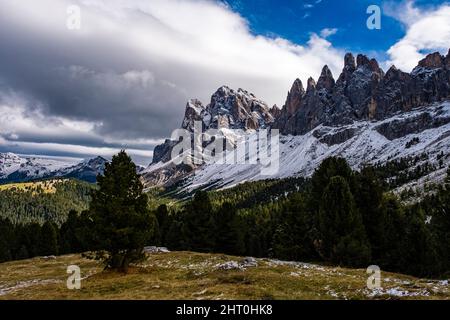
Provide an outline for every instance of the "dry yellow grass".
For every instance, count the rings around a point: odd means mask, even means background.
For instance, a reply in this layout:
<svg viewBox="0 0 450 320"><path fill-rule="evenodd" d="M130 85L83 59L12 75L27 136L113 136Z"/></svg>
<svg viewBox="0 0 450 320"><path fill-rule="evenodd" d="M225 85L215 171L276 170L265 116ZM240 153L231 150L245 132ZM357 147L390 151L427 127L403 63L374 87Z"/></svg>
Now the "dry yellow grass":
<svg viewBox="0 0 450 320"><path fill-rule="evenodd" d="M226 256L185 252L174 252L149 255L147 261L132 268L128 275L112 272L104 272L97 262L84 259L79 255L70 255L49 259L38 258L27 260L0 264L0 299L153 299L186 299L190 300L201 299L422 299L450 299L449 284L443 281L420 279L402 275L382 272L382 290L374 292L366 288L367 275L365 269L351 269L296 263L286 263L265 259L258 259L258 267L249 267L243 270L222 270L217 266L230 261L239 262L242 258ZM82 290L69 290L66 285L67 277L66 270L68 265L77 265L82 269Z"/></svg>
<svg viewBox="0 0 450 320"><path fill-rule="evenodd" d="M56 188L54 184L64 182L69 180L66 179L57 179L53 180L48 180L35 182L15 183L8 184L4 185L0 185L0 191L9 190L13 189L21 191L30 191L34 193L39 189L40 189L45 193L56 193Z"/></svg>

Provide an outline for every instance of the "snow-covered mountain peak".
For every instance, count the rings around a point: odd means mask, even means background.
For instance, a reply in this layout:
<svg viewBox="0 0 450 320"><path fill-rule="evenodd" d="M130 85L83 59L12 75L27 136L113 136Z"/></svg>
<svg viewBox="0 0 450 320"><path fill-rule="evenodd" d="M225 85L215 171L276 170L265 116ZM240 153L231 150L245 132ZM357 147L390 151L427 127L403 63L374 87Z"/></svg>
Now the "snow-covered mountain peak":
<svg viewBox="0 0 450 320"><path fill-rule="evenodd" d="M99 173L103 173L104 167L107 160L102 157L98 157L81 161L58 158L39 156L21 156L11 153L0 153L0 183L19 182L58 177L69 177L91 182L95 182L96 177Z"/></svg>

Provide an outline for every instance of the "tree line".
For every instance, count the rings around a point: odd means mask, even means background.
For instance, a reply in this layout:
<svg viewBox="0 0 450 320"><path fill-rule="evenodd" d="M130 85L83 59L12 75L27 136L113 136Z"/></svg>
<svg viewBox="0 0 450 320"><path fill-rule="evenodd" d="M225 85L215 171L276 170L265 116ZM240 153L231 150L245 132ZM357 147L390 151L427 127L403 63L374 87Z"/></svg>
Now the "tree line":
<svg viewBox="0 0 450 320"><path fill-rule="evenodd" d="M142 248L146 245L161 245L173 250L185 250L314 262L353 267L365 267L375 263L384 270L420 276L436 277L448 274L450 269L450 177L444 182L434 194L413 205L405 205L387 191L377 168L369 166L354 172L343 158L327 158L309 179L292 179L281 182L262 181L222 191L198 191L191 201L180 207L159 206L156 210L149 210L147 199L130 158L124 152L113 158L112 163L106 166L104 176L99 177L97 189L93 191L89 209L79 214L73 210L61 227L49 222L40 225L13 226L10 222L0 221L0 261L39 255L92 252L91 257L102 260L108 268L127 270L129 264L142 258ZM3 230L14 230L4 234Z"/></svg>
<svg viewBox="0 0 450 320"><path fill-rule="evenodd" d="M377 264L384 270L405 273L418 276L438 276L446 274L450 271L450 195L449 177L435 194L414 205L404 205L394 195L387 193L375 167L366 167L359 171L353 171L344 159L330 158L322 163L310 180L296 191L265 203L254 203L250 206L242 208L242 199L237 203L233 201L240 198L229 196L227 201L217 201L217 193L198 192L184 208L172 210L163 205L155 211L159 226L157 238L158 243L174 250L186 250L277 258L287 260L318 262L354 267L366 267L371 264Z"/></svg>
<svg viewBox="0 0 450 320"><path fill-rule="evenodd" d="M84 182L73 180L67 181L49 181L28 186L22 188L19 184L0 191L0 218L7 219L14 224L21 224L23 225L37 223L41 225L48 221L54 222L55 224L60 225L65 221L70 210L75 210L79 212L87 209L93 185ZM54 191L50 192L44 190L46 183L53 185ZM40 185L44 185L44 188Z"/></svg>

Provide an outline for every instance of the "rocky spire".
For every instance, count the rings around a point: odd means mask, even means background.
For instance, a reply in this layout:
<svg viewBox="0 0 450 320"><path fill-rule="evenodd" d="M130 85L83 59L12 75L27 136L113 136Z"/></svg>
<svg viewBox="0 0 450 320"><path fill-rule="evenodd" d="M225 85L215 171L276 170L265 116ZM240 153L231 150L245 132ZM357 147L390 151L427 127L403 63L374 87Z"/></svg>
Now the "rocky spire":
<svg viewBox="0 0 450 320"><path fill-rule="evenodd" d="M321 74L319 78L316 86L317 90L324 89L328 90L326 91L331 91L335 85L335 81L332 74L327 65L325 65L322 70Z"/></svg>
<svg viewBox="0 0 450 320"><path fill-rule="evenodd" d="M280 108L279 109L277 105L275 105L269 110L271 111L269 111L273 118L276 119L280 116L282 112Z"/></svg>
<svg viewBox="0 0 450 320"><path fill-rule="evenodd" d="M205 108L202 103L198 100L196 99L192 99L187 102L185 110L185 115L182 124L182 128L191 131L195 130L194 129L194 122L197 121L202 121L202 117L204 112L205 112Z"/></svg>
<svg viewBox="0 0 450 320"><path fill-rule="evenodd" d="M305 91L302 83L300 79L296 79L293 84L290 91L288 92L287 101L286 99L285 109L287 113L288 117L292 115L297 111L301 104L301 102L305 93Z"/></svg>
<svg viewBox="0 0 450 320"><path fill-rule="evenodd" d="M357 68L364 66L370 66L370 61L367 56L366 56L362 54L358 54L357 57Z"/></svg>
<svg viewBox="0 0 450 320"><path fill-rule="evenodd" d="M340 85L345 82L348 81L351 76L356 69L356 63L353 54L349 53L347 53L344 58L344 67L342 72L337 81Z"/></svg>
<svg viewBox="0 0 450 320"><path fill-rule="evenodd" d="M419 62L418 66L423 68L430 69L441 68L444 66L444 62L445 58L438 52L436 52L426 56L426 57Z"/></svg>
<svg viewBox="0 0 450 320"><path fill-rule="evenodd" d="M315 91L316 87L316 83L314 79L311 76L308 80L307 84L307 88L306 93L308 93L314 91Z"/></svg>
<svg viewBox="0 0 450 320"><path fill-rule="evenodd" d="M445 59L445 63L447 68L450 69L450 48L448 52L448 53Z"/></svg>

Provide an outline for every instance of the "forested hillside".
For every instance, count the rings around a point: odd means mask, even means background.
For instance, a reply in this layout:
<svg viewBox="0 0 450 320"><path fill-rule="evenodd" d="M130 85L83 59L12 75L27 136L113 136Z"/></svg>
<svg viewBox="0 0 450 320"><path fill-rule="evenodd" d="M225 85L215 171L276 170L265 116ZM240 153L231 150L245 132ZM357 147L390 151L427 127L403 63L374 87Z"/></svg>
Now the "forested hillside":
<svg viewBox="0 0 450 320"><path fill-rule="evenodd" d="M401 172L402 162L389 164L385 166L366 167L359 171L352 170L343 158L327 158L310 178L271 180L245 183L230 189L219 191L198 191L192 199L172 205L163 204L156 207L154 203L158 192L153 192L149 198L150 208L154 208L150 219L157 219L157 227L152 223L152 231L146 241L147 245L161 245L173 250L184 250L245 256L266 257L307 262L321 262L329 264L353 267L366 267L371 264L377 264L384 270L426 277L441 277L450 273L450 175L430 195L423 195L412 204L405 204L389 190L396 186L385 182ZM40 254L76 253L99 249L93 245L98 231L93 223L95 213L84 209L82 202L87 199L90 186L71 182L61 184L54 193L7 190L1 193L13 199L28 199L29 205L52 200L58 195L67 199L58 206L61 219L49 219L55 222L65 221L61 226L48 222L42 226L35 224L13 227L9 221L0 221L0 229L9 231L0 233L0 261L30 257ZM35 221L44 221L48 216L43 210ZM72 212L67 220L63 220L76 203L80 204L79 208Z"/></svg>
<svg viewBox="0 0 450 320"><path fill-rule="evenodd" d="M388 190L390 186L381 179L395 175L389 168L375 167L366 167L359 172L353 171L343 159L329 158L318 168L312 178L274 197L269 191L275 185L270 181L245 184L229 190L214 192L198 192L193 200L180 209L160 206L156 212L159 225L158 242L174 250L189 250L207 252L214 252L261 257L273 257L285 260L308 261L321 261L333 264L355 267L378 263L383 269L422 276L439 276L450 272L450 197L449 178L430 195L417 200L413 205L406 205Z"/></svg>
<svg viewBox="0 0 450 320"><path fill-rule="evenodd" d="M13 184L0 186L0 218L8 219L14 224L27 224L34 223L43 224L48 221L61 225L65 221L70 210L75 210L79 212L87 209L91 191L94 186L87 183L75 180L66 180L51 180L40 182Z"/></svg>

